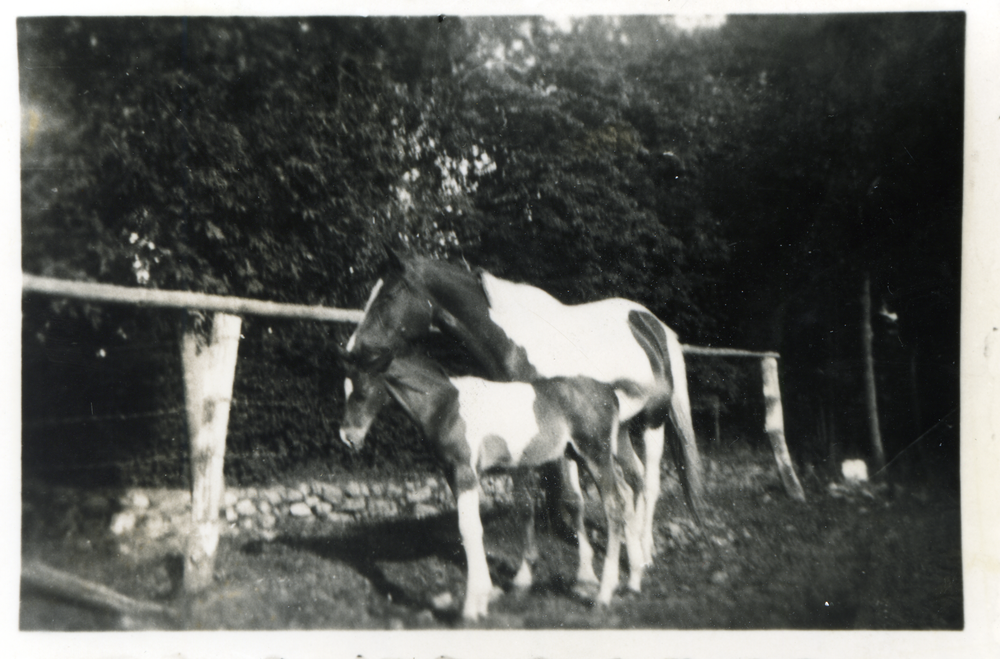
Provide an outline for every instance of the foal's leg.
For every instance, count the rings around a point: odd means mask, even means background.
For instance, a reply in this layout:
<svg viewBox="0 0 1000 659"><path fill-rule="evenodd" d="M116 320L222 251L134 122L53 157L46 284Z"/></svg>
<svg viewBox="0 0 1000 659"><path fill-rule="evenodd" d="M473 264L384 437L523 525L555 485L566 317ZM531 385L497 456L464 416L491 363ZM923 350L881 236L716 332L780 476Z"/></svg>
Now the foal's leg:
<svg viewBox="0 0 1000 659"><path fill-rule="evenodd" d="M483 530L480 515L478 486L458 491L457 500L458 524L467 561L467 583L465 600L463 610L463 617L467 620L475 620L487 614L488 605L492 592L492 583L488 568L483 541Z"/></svg>
<svg viewBox="0 0 1000 659"><path fill-rule="evenodd" d="M657 428L647 428L644 433L645 459L645 469L643 505L642 511L637 504L635 515L641 524L641 540L645 566L653 563L654 548L653 535L655 509L661 487L660 476L661 462L664 449L665 427L661 425Z"/></svg>
<svg viewBox="0 0 1000 659"><path fill-rule="evenodd" d="M597 603L605 605L609 604L618 584L621 546L624 538L625 510L631 506L626 503L626 497L631 495L623 479L616 476L615 469L611 456L607 454L599 461L584 456L588 469L594 478L604 506L607 525L607 546L597 598Z"/></svg>
<svg viewBox="0 0 1000 659"><path fill-rule="evenodd" d="M534 494L532 486L532 473L529 469L514 469L511 474L514 490L514 503L525 529L524 546L521 563L513 581L515 587L521 589L528 589L533 583L532 565L537 561L538 551L535 533L535 509Z"/></svg>
<svg viewBox="0 0 1000 659"><path fill-rule="evenodd" d="M615 462L614 449L618 440L619 427L616 414L610 426L610 437L605 441L590 442L576 441L574 454L584 465L595 481L604 506L607 523L607 546L597 598L597 603L608 605L618 584L621 546L624 539L626 511L631 508L631 492Z"/></svg>
<svg viewBox="0 0 1000 659"><path fill-rule="evenodd" d="M622 502L619 494L612 491L601 493L607 519L608 537L607 548L597 600L601 604L609 604L619 581L619 572L620 552L624 531Z"/></svg>
<svg viewBox="0 0 1000 659"><path fill-rule="evenodd" d="M572 505L574 506L576 534L579 558L576 579L577 584L597 584L598 580L593 568L594 552L588 540L585 522L586 510L586 500L579 479L579 469L575 460L564 459L559 462L562 484L562 490L568 494L572 493L575 500Z"/></svg>
<svg viewBox="0 0 1000 659"><path fill-rule="evenodd" d="M449 470L449 483L457 500L458 527L466 557L467 569L466 594L463 609L463 618L472 621L487 614L488 604L494 593L492 581L489 572L483 541L483 529L480 516L479 499L479 483L475 470L468 464L458 463Z"/></svg>

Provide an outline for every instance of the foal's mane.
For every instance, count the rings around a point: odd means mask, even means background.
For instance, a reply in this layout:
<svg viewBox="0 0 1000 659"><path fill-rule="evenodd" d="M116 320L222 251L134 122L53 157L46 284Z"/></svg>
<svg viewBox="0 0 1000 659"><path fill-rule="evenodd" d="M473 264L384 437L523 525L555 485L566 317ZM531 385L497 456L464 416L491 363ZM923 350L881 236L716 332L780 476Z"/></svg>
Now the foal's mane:
<svg viewBox="0 0 1000 659"><path fill-rule="evenodd" d="M386 389L399 405L423 428L426 434L434 434L430 428L441 420L443 411L457 399L457 390L442 367L435 361L422 352L413 352L395 357L383 377Z"/></svg>
<svg viewBox="0 0 1000 659"><path fill-rule="evenodd" d="M385 376L388 381L410 388L417 388L418 383L429 383L435 385L445 385L450 383L449 377L442 366L426 354L417 350L406 354L395 357L387 370Z"/></svg>

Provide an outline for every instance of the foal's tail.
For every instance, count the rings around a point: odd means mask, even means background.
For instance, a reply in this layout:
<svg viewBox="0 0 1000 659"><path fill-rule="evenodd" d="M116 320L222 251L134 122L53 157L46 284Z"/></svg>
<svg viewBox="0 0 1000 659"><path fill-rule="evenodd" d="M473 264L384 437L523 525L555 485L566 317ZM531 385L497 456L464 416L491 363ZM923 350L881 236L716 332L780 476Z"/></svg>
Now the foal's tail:
<svg viewBox="0 0 1000 659"><path fill-rule="evenodd" d="M612 424L610 438L611 458L609 465L613 481L613 492L614 504L613 509L618 517L616 520L608 520L609 525L613 522L620 523L624 529L626 519L631 517L634 510L634 493L641 491L641 476L637 479L637 473L633 461L638 462L630 440L619 444L618 439L620 424L616 413Z"/></svg>
<svg viewBox="0 0 1000 659"><path fill-rule="evenodd" d="M625 426L626 437L624 441L617 442L617 449L614 456L614 460L616 464L616 474L620 474L631 491L633 496L643 491L645 476L643 463L636 452L633 435L633 422L627 422ZM639 438L642 434L641 429L638 433Z"/></svg>

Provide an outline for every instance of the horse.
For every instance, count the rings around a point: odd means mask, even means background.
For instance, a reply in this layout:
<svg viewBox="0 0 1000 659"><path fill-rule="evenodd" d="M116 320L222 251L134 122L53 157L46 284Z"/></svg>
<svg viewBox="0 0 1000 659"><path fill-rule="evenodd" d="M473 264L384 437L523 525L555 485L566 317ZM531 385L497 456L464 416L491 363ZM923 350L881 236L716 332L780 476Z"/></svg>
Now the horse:
<svg viewBox="0 0 1000 659"><path fill-rule="evenodd" d="M419 352L394 358L382 373L353 372L345 381L346 403L340 438L355 451L361 448L374 418L392 396L411 417L444 465L446 477L457 501L458 523L467 562L467 583L462 615L468 621L484 616L495 591L486 561L479 507L479 476L496 469L528 469L568 457L590 472L600 494L607 519L608 543L596 602L608 605L619 580L620 547L624 540L631 560L641 556L640 538L627 530L634 515L631 490L623 467L615 460L618 452L618 400L612 386L584 377L561 377L523 382L495 382L473 377L449 377L438 364Z"/></svg>
<svg viewBox="0 0 1000 659"><path fill-rule="evenodd" d="M653 517L660 488L660 468L665 438L670 440L687 503L698 520L704 507L701 464L693 429L683 353L676 333L640 304L619 298L566 306L540 288L501 279L484 270L472 271L446 261L416 256L401 258L390 252L387 269L370 292L363 317L342 351L343 360L362 370L378 371L398 355L440 333L455 340L488 380L528 382L540 377L585 376L613 386L619 402L621 430L643 455L643 486L634 503L641 532L644 565L651 564L653 556ZM578 502L577 533L582 567L591 553L583 526L581 493L572 461L565 466L566 480ZM638 591L641 584L630 578L629 588Z"/></svg>

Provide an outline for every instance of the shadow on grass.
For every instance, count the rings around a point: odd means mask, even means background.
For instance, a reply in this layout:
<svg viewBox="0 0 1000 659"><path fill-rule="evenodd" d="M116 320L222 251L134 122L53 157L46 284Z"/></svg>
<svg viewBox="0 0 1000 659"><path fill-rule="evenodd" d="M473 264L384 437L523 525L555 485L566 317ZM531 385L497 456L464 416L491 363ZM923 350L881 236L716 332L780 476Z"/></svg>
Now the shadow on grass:
<svg viewBox="0 0 1000 659"><path fill-rule="evenodd" d="M405 563L412 565L423 562L450 565L464 574L465 560L455 513L447 513L425 518L392 520L360 525L344 529L342 534L309 537L288 535L279 536L276 541L294 550L309 552L325 560L341 562L352 568L369 581L377 592L395 604L418 609L431 608L429 588L432 584L422 583L416 589L412 585L400 583L386 568L386 564ZM452 611L435 611L435 616L443 620L452 618ZM243 551L254 552L255 548L251 542Z"/></svg>
<svg viewBox="0 0 1000 659"><path fill-rule="evenodd" d="M452 512L422 518L389 520L345 528L343 532L311 537L287 535L279 536L275 541L295 550L309 552L323 559L346 564L370 582L375 590L393 604L415 609L430 609L436 618L443 622L457 622L459 615L459 594L464 592L466 568L465 553L458 530L456 512ZM520 562L523 549L521 530L510 511L495 510L482 513L486 551L493 583L507 591L513 591L512 581ZM536 572L536 581L529 590L518 595L580 599L567 575L549 570ZM434 595L443 591L454 593L456 597L447 607L433 602ZM561 539L538 537L543 553L551 542L566 544ZM242 551L252 553L262 550L262 544L258 541L246 544Z"/></svg>

